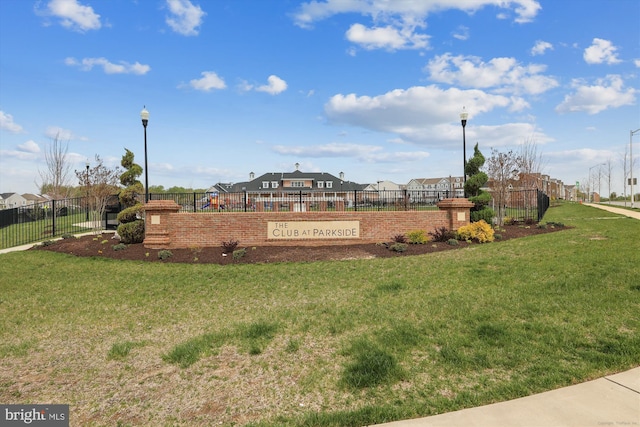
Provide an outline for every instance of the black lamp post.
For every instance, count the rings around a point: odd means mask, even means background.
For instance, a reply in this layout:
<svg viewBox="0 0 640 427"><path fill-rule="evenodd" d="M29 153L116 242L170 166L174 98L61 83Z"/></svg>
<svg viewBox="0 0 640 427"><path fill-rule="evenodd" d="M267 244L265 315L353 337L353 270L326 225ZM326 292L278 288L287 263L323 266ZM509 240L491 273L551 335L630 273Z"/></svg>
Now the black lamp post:
<svg viewBox="0 0 640 427"><path fill-rule="evenodd" d="M143 106L143 110L141 111L140 115L144 129L144 160L145 168L144 166L145 174L145 203L148 203L149 199L148 174L147 151L147 135L146 131L149 117L149 113L146 109L146 106Z"/></svg>
<svg viewBox="0 0 640 427"><path fill-rule="evenodd" d="M85 165L86 165L86 221L89 221L89 165L90 167L88 160Z"/></svg>
<svg viewBox="0 0 640 427"><path fill-rule="evenodd" d="M463 109L460 115L460 116L463 132L463 186L467 183L466 182L466 140L465 129L467 121L468 115L464 106L463 105ZM464 190L464 186L463 188L463 192Z"/></svg>

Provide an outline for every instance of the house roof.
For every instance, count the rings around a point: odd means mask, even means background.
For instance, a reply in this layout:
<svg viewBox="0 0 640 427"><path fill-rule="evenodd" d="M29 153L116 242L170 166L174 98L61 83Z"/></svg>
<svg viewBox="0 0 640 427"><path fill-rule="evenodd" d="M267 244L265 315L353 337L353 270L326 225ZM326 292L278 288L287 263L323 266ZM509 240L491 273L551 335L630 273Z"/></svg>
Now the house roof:
<svg viewBox="0 0 640 427"><path fill-rule="evenodd" d="M332 187L325 190L330 191L346 191L359 190L363 189L366 185L360 184L342 179L325 172L305 172L298 170L291 172L271 172L265 173L249 181L234 183L217 183L208 191L233 192L251 191L249 192L276 190L302 190L306 187L284 187L283 182L289 180L319 182L332 182ZM263 189L263 182L273 182L278 181L278 188L274 189ZM313 189L319 189L314 184Z"/></svg>

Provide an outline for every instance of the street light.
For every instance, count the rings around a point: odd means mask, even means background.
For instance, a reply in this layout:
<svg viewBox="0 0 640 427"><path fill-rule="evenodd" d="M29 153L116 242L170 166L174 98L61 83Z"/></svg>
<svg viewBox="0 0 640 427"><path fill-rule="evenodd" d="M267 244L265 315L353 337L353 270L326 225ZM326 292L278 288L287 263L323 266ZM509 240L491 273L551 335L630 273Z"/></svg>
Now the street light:
<svg viewBox="0 0 640 427"><path fill-rule="evenodd" d="M638 129L634 131L630 131L630 169L631 201L631 207L633 210L634 206L634 202L633 183L633 160L632 143L632 139L634 134L638 132L640 132L640 129Z"/></svg>
<svg viewBox="0 0 640 427"><path fill-rule="evenodd" d="M467 192L464 190L464 186L466 183L466 140L465 129L467 121L468 115L464 106L460 114L460 118L462 126L463 132L463 192Z"/></svg>
<svg viewBox="0 0 640 427"><path fill-rule="evenodd" d="M143 106L143 110L141 111L140 115L144 129L144 160L145 168L144 166L145 172L145 203L148 203L149 199L148 182L148 174L147 151L147 135L146 131L149 117L149 113L146 109L146 106Z"/></svg>
<svg viewBox="0 0 640 427"><path fill-rule="evenodd" d="M89 219L89 167L90 165L88 159L85 164L86 166L86 220L88 223Z"/></svg>
<svg viewBox="0 0 640 427"><path fill-rule="evenodd" d="M593 189L591 189L591 170L594 168L606 165L606 163L600 163L602 164L598 164L589 168L589 178L588 176L589 182L589 187L591 190L588 195L589 197L589 202L591 202L593 201L591 195L593 193Z"/></svg>

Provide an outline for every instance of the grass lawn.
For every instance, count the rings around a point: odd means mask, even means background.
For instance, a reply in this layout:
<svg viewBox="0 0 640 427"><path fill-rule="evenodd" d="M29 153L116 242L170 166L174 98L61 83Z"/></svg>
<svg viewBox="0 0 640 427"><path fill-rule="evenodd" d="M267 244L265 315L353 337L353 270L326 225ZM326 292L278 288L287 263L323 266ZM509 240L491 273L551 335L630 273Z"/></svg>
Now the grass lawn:
<svg viewBox="0 0 640 427"><path fill-rule="evenodd" d="M424 256L383 259L261 265L180 265L79 258L43 251L0 254L0 403L69 403L72 425L147 425L358 426L440 413L516 398L640 366L640 221L581 205L566 203L550 209L542 222L561 222L573 229Z"/></svg>

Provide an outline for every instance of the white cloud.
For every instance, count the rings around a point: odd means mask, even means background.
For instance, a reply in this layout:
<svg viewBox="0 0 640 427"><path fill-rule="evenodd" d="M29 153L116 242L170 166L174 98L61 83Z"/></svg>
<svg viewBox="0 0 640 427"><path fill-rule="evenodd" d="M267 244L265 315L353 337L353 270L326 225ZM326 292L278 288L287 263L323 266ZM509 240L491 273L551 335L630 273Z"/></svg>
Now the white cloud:
<svg viewBox="0 0 640 427"><path fill-rule="evenodd" d="M413 28L395 28L391 26L368 28L361 24L353 24L349 29L346 34L347 39L353 43L360 45L367 50L380 49L396 50L401 49L419 49L428 47L428 36L414 33Z"/></svg>
<svg viewBox="0 0 640 427"><path fill-rule="evenodd" d="M24 143L19 145L18 146L18 150L22 152L36 154L40 152L41 150L37 143L33 140L29 140Z"/></svg>
<svg viewBox="0 0 640 427"><path fill-rule="evenodd" d="M611 108L617 108L626 105L632 105L635 103L637 90L633 88L625 88L622 78L618 75L608 75L607 77L597 80L594 85L586 85L582 80L573 80L572 85L575 89L574 93L565 96L563 102L556 107L556 112L560 113L575 112L585 112L592 115Z"/></svg>
<svg viewBox="0 0 640 427"><path fill-rule="evenodd" d="M594 38L591 46L585 49L583 57L586 62L590 64L602 64L600 63L615 64L621 62L616 53L617 49L610 41L598 38Z"/></svg>
<svg viewBox="0 0 640 427"><path fill-rule="evenodd" d="M213 89L225 89L226 87L225 81L214 72L212 71L205 71L200 74L204 77L198 79L194 79L189 82L189 86L190 86L194 89L207 92ZM183 84L178 87L183 87L186 85Z"/></svg>
<svg viewBox="0 0 640 427"><path fill-rule="evenodd" d="M203 18L206 14L199 6L195 6L188 0L167 0L167 5L172 15L166 18L166 23L176 32L183 35L190 36L198 35L199 31L198 29L202 24Z"/></svg>
<svg viewBox="0 0 640 427"><path fill-rule="evenodd" d="M638 68L640 68L640 59L635 59L634 61L634 65Z"/></svg>
<svg viewBox="0 0 640 427"><path fill-rule="evenodd" d="M460 40L464 41L469 39L469 28L465 26L459 26L453 34L453 37L459 40Z"/></svg>
<svg viewBox="0 0 640 427"><path fill-rule="evenodd" d="M520 65L515 58L493 58L488 63L475 56L453 56L448 53L432 58L426 67L431 79L437 82L460 85L464 87L483 88L481 89L492 88L499 93L531 94L536 95L558 86L556 79L541 74L546 70L546 66L538 64Z"/></svg>
<svg viewBox="0 0 640 427"><path fill-rule="evenodd" d="M293 16L295 24L304 28L310 27L313 23L338 14L354 13L372 17L372 19L382 22L401 21L400 27L407 25L414 26L421 25L429 14L443 10L458 9L471 13L488 6L494 6L505 9L513 9L516 14L515 21L521 23L533 21L541 7L537 0L513 0L507 1L485 0L419 0L396 0L390 1L368 0L314 0L302 4L298 10Z"/></svg>
<svg viewBox="0 0 640 427"><path fill-rule="evenodd" d="M471 13L488 6L510 9L516 13L515 21L520 23L531 22L541 8L537 0L513 0L507 1L485 0L392 0L314 0L302 4L293 15L294 23L303 28L311 28L315 22L340 14L358 14L370 18L372 22L370 26L359 23L352 24L346 34L346 38L368 50L381 49L392 51L400 49L424 49L429 47L429 36L415 31L419 28L426 28L426 20L429 14L445 10L456 9ZM460 27L453 37L463 40L468 39L468 28Z"/></svg>
<svg viewBox="0 0 640 427"><path fill-rule="evenodd" d="M328 143L330 144L307 146L289 146L277 145L271 148L274 152L285 155L290 155L302 157L323 158L352 158L363 162L390 163L416 161L420 161L428 157L429 153L424 151L404 152L384 152L382 147L378 146L346 143Z"/></svg>
<svg viewBox="0 0 640 427"><path fill-rule="evenodd" d="M143 75L150 71L151 67L148 65L140 64L138 61L133 64L123 61L116 64L111 62L105 58L84 58L81 60L71 57L65 59L65 65L78 67L83 71L88 71L92 70L94 66L102 67L103 71L107 74L130 74Z"/></svg>
<svg viewBox="0 0 640 427"><path fill-rule="evenodd" d="M0 111L0 129L6 130L12 133L19 133L23 132L23 127L14 122L12 114L8 114L1 110Z"/></svg>
<svg viewBox="0 0 640 427"><path fill-rule="evenodd" d="M279 77L271 74L268 78L268 84L260 86L255 90L268 93L273 95L281 93L287 89L287 83Z"/></svg>
<svg viewBox="0 0 640 427"><path fill-rule="evenodd" d="M101 28L100 15L96 14L92 7L79 4L77 0L52 0L48 3L46 11L37 11L38 13L59 18L63 27L80 32L84 32L88 30L96 30Z"/></svg>
<svg viewBox="0 0 640 427"><path fill-rule="evenodd" d="M553 46L551 43L540 40L537 40L533 48L531 50L531 55L535 56L539 55L543 55L547 50L553 50Z"/></svg>

